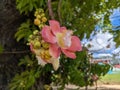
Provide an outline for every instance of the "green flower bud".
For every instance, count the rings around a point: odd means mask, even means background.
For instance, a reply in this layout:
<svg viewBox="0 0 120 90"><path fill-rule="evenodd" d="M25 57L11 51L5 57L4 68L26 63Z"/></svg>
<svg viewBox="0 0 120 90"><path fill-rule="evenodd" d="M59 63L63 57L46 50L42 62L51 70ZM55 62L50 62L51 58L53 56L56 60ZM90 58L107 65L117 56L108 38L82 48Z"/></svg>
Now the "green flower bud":
<svg viewBox="0 0 120 90"><path fill-rule="evenodd" d="M36 18L40 19L42 17L39 15L37 15Z"/></svg>
<svg viewBox="0 0 120 90"><path fill-rule="evenodd" d="M32 39L33 35L31 35L33 34L29 35L29 39Z"/></svg>
<svg viewBox="0 0 120 90"><path fill-rule="evenodd" d="M44 17L46 15L43 13L42 12L41 17Z"/></svg>
<svg viewBox="0 0 120 90"><path fill-rule="evenodd" d="M38 26L40 29L43 28L44 25L42 24L41 24Z"/></svg>
<svg viewBox="0 0 120 90"><path fill-rule="evenodd" d="M39 41L39 38L37 37L36 36L35 41Z"/></svg>
<svg viewBox="0 0 120 90"><path fill-rule="evenodd" d="M37 30L33 31L34 36L35 35L39 33L38 32L40 31Z"/></svg>
<svg viewBox="0 0 120 90"><path fill-rule="evenodd" d="M45 11L42 9L37 10L40 12L38 13L43 13Z"/></svg>
<svg viewBox="0 0 120 90"><path fill-rule="evenodd" d="M46 22L47 20L47 18L46 17L42 17L42 22Z"/></svg>
<svg viewBox="0 0 120 90"><path fill-rule="evenodd" d="M41 47L41 43L38 41L36 41L36 43L35 41L33 45L35 49L37 49Z"/></svg>
<svg viewBox="0 0 120 90"><path fill-rule="evenodd" d="M35 10L34 16L36 17L38 14L37 10L36 12Z"/></svg>

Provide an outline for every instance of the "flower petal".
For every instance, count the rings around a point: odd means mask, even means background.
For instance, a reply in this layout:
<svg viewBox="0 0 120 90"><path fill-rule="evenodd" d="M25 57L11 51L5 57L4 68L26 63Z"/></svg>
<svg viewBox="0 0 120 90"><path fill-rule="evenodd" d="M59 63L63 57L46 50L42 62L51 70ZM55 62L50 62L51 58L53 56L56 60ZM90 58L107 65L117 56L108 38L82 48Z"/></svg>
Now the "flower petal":
<svg viewBox="0 0 120 90"><path fill-rule="evenodd" d="M30 43L30 48L31 52L35 53L33 47L32 43Z"/></svg>
<svg viewBox="0 0 120 90"><path fill-rule="evenodd" d="M60 32L60 25L58 21L54 20L49 20L50 27L52 31L53 34L56 35L56 33Z"/></svg>
<svg viewBox="0 0 120 90"><path fill-rule="evenodd" d="M51 64L52 64L55 71L59 68L59 58L55 59L57 58L51 58Z"/></svg>
<svg viewBox="0 0 120 90"><path fill-rule="evenodd" d="M69 51L73 51L73 52L77 51L81 51L82 49L81 43L79 38L76 36L72 36L71 41L72 41L71 45L68 49Z"/></svg>
<svg viewBox="0 0 120 90"><path fill-rule="evenodd" d="M48 63L46 62L45 61L41 59L41 57L36 55L37 61L38 59L38 64L42 65L40 66L46 66L44 65Z"/></svg>
<svg viewBox="0 0 120 90"><path fill-rule="evenodd" d="M66 56L70 58L75 59L76 57L75 53L67 50L68 49L62 49L62 51Z"/></svg>
<svg viewBox="0 0 120 90"><path fill-rule="evenodd" d="M34 53L38 56L40 55L41 49L34 49Z"/></svg>
<svg viewBox="0 0 120 90"><path fill-rule="evenodd" d="M45 41L51 43L55 43L56 42L56 38L55 37L52 33L52 31L51 31L49 26L44 26L41 32L42 36L42 37L44 40Z"/></svg>
<svg viewBox="0 0 120 90"><path fill-rule="evenodd" d="M68 29L65 27L61 27L60 30L63 31Z"/></svg>
<svg viewBox="0 0 120 90"><path fill-rule="evenodd" d="M51 44L49 50L51 56L55 58L58 58L60 56L61 52L61 51L58 45L56 44Z"/></svg>

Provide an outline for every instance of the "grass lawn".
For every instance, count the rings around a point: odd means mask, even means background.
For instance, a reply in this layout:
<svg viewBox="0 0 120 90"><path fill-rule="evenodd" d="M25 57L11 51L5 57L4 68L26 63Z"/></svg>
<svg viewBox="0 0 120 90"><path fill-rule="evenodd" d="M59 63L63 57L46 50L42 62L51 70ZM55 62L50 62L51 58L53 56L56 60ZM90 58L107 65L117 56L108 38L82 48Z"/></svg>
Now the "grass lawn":
<svg viewBox="0 0 120 90"><path fill-rule="evenodd" d="M98 82L98 83L105 84L119 84L120 86L120 72L118 73L108 74L102 77L101 78Z"/></svg>

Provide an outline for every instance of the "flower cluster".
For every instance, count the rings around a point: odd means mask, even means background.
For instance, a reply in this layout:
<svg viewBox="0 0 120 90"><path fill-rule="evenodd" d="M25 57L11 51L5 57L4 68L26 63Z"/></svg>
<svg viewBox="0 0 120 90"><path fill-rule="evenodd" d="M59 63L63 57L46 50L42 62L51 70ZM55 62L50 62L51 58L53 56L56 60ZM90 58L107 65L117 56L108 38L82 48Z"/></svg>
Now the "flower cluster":
<svg viewBox="0 0 120 90"><path fill-rule="evenodd" d="M42 60L39 60L40 59L44 60L45 62L49 62L49 60L51 57L50 53L49 52L49 43L45 42L42 38L40 32L37 30L35 30L32 35L29 36L30 41L29 39L30 44L29 42L30 46L30 48L32 52L36 54L36 56L38 59L38 61L38 63L44 66L46 63L42 62L40 61ZM39 58L39 57L40 57L41 58Z"/></svg>
<svg viewBox="0 0 120 90"><path fill-rule="evenodd" d="M38 26L40 28L42 28L45 24L47 20L47 18L45 16L44 10L42 9L37 9L34 14L34 15L36 18L34 20L34 24Z"/></svg>
<svg viewBox="0 0 120 90"><path fill-rule="evenodd" d="M40 14L39 14L38 15L38 11L36 12L35 13L36 19L34 20L34 24L40 27L40 31L36 30L34 31L32 35L30 35L29 39L30 47L31 51L35 54L38 61L38 64L41 64L43 66L48 63L51 63L53 66L54 70L57 70L59 67L59 59L62 52L65 56L66 56L70 58L75 59L76 57L75 53L76 51L80 51L82 50L81 43L78 37L77 36L73 36L73 32L71 30L67 30L67 28L65 27L61 27L58 21L54 20L49 20L49 25L46 25L42 23L42 27L39 26L41 23L39 23L35 20L39 20L39 22L41 22L42 19ZM46 18L45 22L47 20ZM42 21L43 23L44 21L44 20ZM39 12L40 13L40 10Z"/></svg>

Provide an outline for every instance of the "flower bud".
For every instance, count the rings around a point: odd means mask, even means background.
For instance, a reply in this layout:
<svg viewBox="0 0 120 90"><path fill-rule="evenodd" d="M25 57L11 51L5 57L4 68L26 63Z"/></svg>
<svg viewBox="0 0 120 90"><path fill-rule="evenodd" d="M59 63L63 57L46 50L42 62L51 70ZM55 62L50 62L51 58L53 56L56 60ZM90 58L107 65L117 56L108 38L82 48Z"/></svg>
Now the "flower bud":
<svg viewBox="0 0 120 90"><path fill-rule="evenodd" d="M36 18L40 19L42 17L39 15L37 15Z"/></svg>
<svg viewBox="0 0 120 90"><path fill-rule="evenodd" d="M42 12L41 17L44 17L46 15L43 13Z"/></svg>
<svg viewBox="0 0 120 90"><path fill-rule="evenodd" d="M40 48L41 47L41 43L39 41L35 41L37 42L33 42L35 43L33 44L35 49Z"/></svg>
<svg viewBox="0 0 120 90"><path fill-rule="evenodd" d="M34 23L35 25L39 25L40 24L40 20L36 18L35 20L34 18Z"/></svg>
<svg viewBox="0 0 120 90"><path fill-rule="evenodd" d="M33 34L29 35L29 39L32 39L33 35L31 35Z"/></svg>
<svg viewBox="0 0 120 90"><path fill-rule="evenodd" d="M38 27L41 29L44 25L42 24L41 23Z"/></svg>
<svg viewBox="0 0 120 90"><path fill-rule="evenodd" d="M47 20L47 18L46 17L42 17L42 22L46 22Z"/></svg>
<svg viewBox="0 0 120 90"><path fill-rule="evenodd" d="M35 35L40 31L36 30L32 33Z"/></svg>

